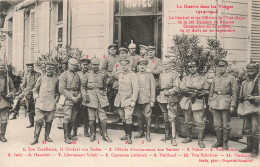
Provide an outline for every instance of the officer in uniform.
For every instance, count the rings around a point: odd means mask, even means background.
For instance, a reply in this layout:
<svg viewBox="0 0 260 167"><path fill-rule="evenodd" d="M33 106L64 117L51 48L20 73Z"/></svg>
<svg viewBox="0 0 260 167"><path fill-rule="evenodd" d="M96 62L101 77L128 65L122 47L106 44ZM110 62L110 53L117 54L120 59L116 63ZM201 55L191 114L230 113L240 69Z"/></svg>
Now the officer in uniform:
<svg viewBox="0 0 260 167"><path fill-rule="evenodd" d="M259 115L260 103L260 88L259 71L259 67L256 63L251 63L246 66L246 69L248 77L247 80L243 81L241 87L239 97L239 101L240 103L238 107L238 114L241 115L244 120L244 130L247 137L247 147L243 149L239 150L239 152L246 153L251 153L253 157L254 156L257 156L259 151L260 126L260 119Z"/></svg>
<svg viewBox="0 0 260 167"><path fill-rule="evenodd" d="M147 56L148 47L144 45L139 45L140 49L140 55L142 58L146 58Z"/></svg>
<svg viewBox="0 0 260 167"><path fill-rule="evenodd" d="M214 123L214 128L216 132L217 138L217 142L211 147L215 148L220 147L222 146L224 150L228 150L228 143L230 131L230 113L234 112L236 106L237 100L238 87L237 84L235 77L226 73L227 68L228 64L227 61L223 60L219 60L216 64L217 65L218 75L214 77L210 88L209 101L209 105L211 113L212 111Z"/></svg>
<svg viewBox="0 0 260 167"><path fill-rule="evenodd" d="M57 102L59 98L58 82L58 78L53 74L54 72L55 65L54 64L50 62L46 62L45 66L46 70L44 71L46 71L45 75L41 75L37 80L37 81L33 90L33 96L36 102L35 108L36 118L36 122L34 134L34 141L30 144L33 145L37 143L38 143L38 139L40 135L41 129L45 121L46 124L45 127L45 133L44 137L45 141L49 142L53 142L53 141L49 136L51 129L53 118L55 113L56 105Z"/></svg>
<svg viewBox="0 0 260 167"><path fill-rule="evenodd" d="M65 99L64 103L62 107L64 114L63 128L64 130L64 142L68 144L72 144L71 140L77 140L77 138L71 136L71 132L75 119L77 112L77 107L79 104L81 97L80 86L80 78L77 72L76 71L78 66L78 62L75 58L71 58L68 62L68 67L69 69L60 75L59 80L59 91L61 95L65 97Z"/></svg>
<svg viewBox="0 0 260 167"><path fill-rule="evenodd" d="M7 139L5 138L6 128L7 128L8 112L11 107L11 105L10 101L13 96L14 98L15 93L15 89L13 85L13 82L11 78L7 78L6 72L6 68L4 63L2 62L0 62L0 113L1 125L0 140L3 142L7 142Z"/></svg>
<svg viewBox="0 0 260 167"><path fill-rule="evenodd" d="M155 81L154 76L150 73L146 72L146 69L148 62L145 58L142 58L138 60L138 66L139 72L136 74L138 79L139 87L139 92L136 107L136 114L138 119L138 123L139 131L138 135L134 137L135 139L144 137L144 131L143 118L145 118L146 126L146 140L151 143L150 133L151 123L151 119L152 107L154 106L155 100L155 90L156 92Z"/></svg>
<svg viewBox="0 0 260 167"><path fill-rule="evenodd" d="M73 136L77 136L77 130L81 117L83 117L84 125L84 134L86 137L90 137L90 134L88 133L89 125L88 114L88 110L84 101L83 100L79 108L79 111L76 116L74 125L73 126ZM86 58L88 57L83 56L80 60L81 69L82 70L78 72L81 82L81 86L82 84L84 79L84 75L89 71L90 67L90 59Z"/></svg>
<svg viewBox="0 0 260 167"><path fill-rule="evenodd" d="M102 62L100 67L101 71L105 71L108 77L107 78L108 97L110 105L109 106L109 110L110 112L114 112L118 115L117 119L112 123L115 123L120 122L120 118L118 114L115 109L114 105L114 101L117 91L118 90L113 89L113 85L115 81L113 75L112 77L112 72L115 64L118 62L119 62L120 58L117 54L117 46L116 44L112 44L108 46L108 51L109 55L108 57L104 57L104 59Z"/></svg>
<svg viewBox="0 0 260 167"><path fill-rule="evenodd" d="M197 62L193 61L191 61L188 65L188 70L190 74L188 76L184 76L184 77L180 85L181 93L182 91L183 96L180 101L180 106L183 111L185 118L185 124L188 135L182 142L183 143L187 143L192 141L192 118L194 119L196 127L198 131L198 144L200 148L205 148L205 146L203 142L205 125L204 112L205 99L204 97L207 93L208 95L209 87L209 83L207 82L207 78L204 76L200 76L198 73L198 66Z"/></svg>
<svg viewBox="0 0 260 167"><path fill-rule="evenodd" d="M148 61L147 72L149 72L153 74L156 82L156 86L158 89L159 80L159 76L161 72L162 74L163 68L163 64L161 60L162 59L157 58L156 55L156 47L154 46L148 46L147 48L148 50L147 55L146 57ZM155 103L154 111L155 117L155 129L158 129L159 127L159 118L160 112L159 108L158 103ZM157 92L157 96L159 94L158 90Z"/></svg>
<svg viewBox="0 0 260 167"><path fill-rule="evenodd" d="M136 54L136 44L133 43L133 40L131 40L131 42L128 47L129 51L129 58L131 65L131 67L130 65L132 71L135 72L137 72L137 64L138 60L142 57L140 55Z"/></svg>
<svg viewBox="0 0 260 167"><path fill-rule="evenodd" d="M119 87L117 95L115 99L114 106L118 108L117 109L122 120L124 129L126 134L126 136L122 137L121 140L127 140L127 144L132 144L131 135L132 137L132 117L134 110L135 104L138 96L139 88L138 82L136 74L130 71L129 68L130 61L127 59L123 59L119 61L122 68L123 72L119 74L119 80L118 78L119 83Z"/></svg>
<svg viewBox="0 0 260 167"><path fill-rule="evenodd" d="M34 65L33 63L29 63L25 65L27 65L28 73L24 75L24 78L21 86L23 91L21 95L18 97L20 101L24 96L25 98L25 99L27 107L27 113L28 111L30 125L26 127L29 128L34 127L34 123L35 107L33 96L33 89L38 78L41 74L35 71L34 69Z"/></svg>
<svg viewBox="0 0 260 167"><path fill-rule="evenodd" d="M177 145L176 140L176 136L175 127L177 112L177 104L178 100L177 96L173 95L178 91L179 88L178 75L177 73L172 71L171 66L171 61L164 61L163 65L164 71L164 72L160 74L159 81L160 93L157 97L157 100L161 109L163 113L165 125L165 137L161 139L161 141L165 141L170 139L170 123L172 126L172 137L171 141L172 145L176 146Z"/></svg>
<svg viewBox="0 0 260 167"><path fill-rule="evenodd" d="M103 137L102 138L103 140L108 142L112 142L113 141L108 138L107 131L107 118L105 108L110 105L107 96L106 73L99 71L99 66L100 62L98 58L93 58L91 61L92 70L84 75L84 79L81 87L83 100L86 106L88 107L89 117L90 134L91 134L90 138L90 142L94 142L96 135L96 116L97 114L100 120L102 133Z"/></svg>

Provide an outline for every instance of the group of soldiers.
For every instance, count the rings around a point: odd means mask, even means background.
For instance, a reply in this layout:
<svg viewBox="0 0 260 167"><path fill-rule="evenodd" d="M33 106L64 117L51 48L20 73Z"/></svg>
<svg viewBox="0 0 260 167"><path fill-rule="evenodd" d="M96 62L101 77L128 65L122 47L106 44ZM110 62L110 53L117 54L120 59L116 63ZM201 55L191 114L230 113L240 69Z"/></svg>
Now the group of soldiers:
<svg viewBox="0 0 260 167"><path fill-rule="evenodd" d="M114 123L122 121L125 134L120 140L126 140L128 144L132 144L132 118L134 111L138 119L138 133L134 138L136 139L145 137L147 142L151 142L150 129L151 131L151 115L153 111L155 115L155 123L157 127L159 115L158 108L162 111L164 119L165 131L165 136L161 139L162 141L171 140L172 146L177 146L176 139L177 110L180 108L184 113L187 136L181 143L187 143L192 142L192 128L194 119L198 134L198 147L205 148L203 141L205 125L204 110L206 105L208 105L213 116L215 129L217 138L217 142L211 146L214 148L221 147L227 151L230 132L230 114L237 109L239 115L244 118L244 127L247 137L247 147L239 152L249 152L256 156L259 149L259 111L260 95L259 68L257 64L251 63L246 66L247 78L242 84L239 89L235 78L226 72L228 64L225 60L216 61L217 74L209 84L208 77L198 74L198 64L195 59L188 63L188 74L184 76L172 69L172 64L170 60L161 61L156 55L156 48L153 46L140 45L140 56L136 52L136 45L132 42L127 49L122 47L117 50L117 45L113 44L108 47L108 51L109 55L100 62L99 58L88 59L88 57L82 57L79 62L76 58L71 58L68 62L68 69L58 77L54 74L55 65L51 62L45 63L44 72L42 75L34 70L34 64L27 64L28 72L24 77L22 84L22 93L14 99L18 101L25 97L30 124L27 128L35 127L33 144L37 144L42 127L45 122L45 141L50 142L54 141L49 137L54 116L56 110L62 110L64 117L63 122L64 140L66 144L71 144L73 140L77 140L78 111L82 111L84 119L84 133L86 137L90 137L90 142L94 141L96 137L96 119L98 118L99 126L101 131L102 139L108 142L112 142L107 133L107 111L113 111L119 116ZM15 95L12 80L5 77L4 63L0 63L0 101L1 133L0 137L1 141L6 142L5 134L10 104L9 100ZM80 65L82 71L76 71ZM36 114L35 125L34 124L34 115ZM76 131L72 135L72 128ZM88 126L90 129L90 135L88 132Z"/></svg>

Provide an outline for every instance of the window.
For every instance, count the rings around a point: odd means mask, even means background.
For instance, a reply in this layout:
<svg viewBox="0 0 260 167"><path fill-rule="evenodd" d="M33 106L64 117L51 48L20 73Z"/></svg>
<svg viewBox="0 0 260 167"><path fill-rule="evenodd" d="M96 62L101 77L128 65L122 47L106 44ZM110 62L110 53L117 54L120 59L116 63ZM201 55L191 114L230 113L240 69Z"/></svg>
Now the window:
<svg viewBox="0 0 260 167"><path fill-rule="evenodd" d="M63 28L61 27L62 28L58 28L58 42L57 40L58 47L62 47L62 40L63 34L62 36L63 32Z"/></svg>
<svg viewBox="0 0 260 167"><path fill-rule="evenodd" d="M63 20L63 2L59 2L58 5L58 22L62 22Z"/></svg>

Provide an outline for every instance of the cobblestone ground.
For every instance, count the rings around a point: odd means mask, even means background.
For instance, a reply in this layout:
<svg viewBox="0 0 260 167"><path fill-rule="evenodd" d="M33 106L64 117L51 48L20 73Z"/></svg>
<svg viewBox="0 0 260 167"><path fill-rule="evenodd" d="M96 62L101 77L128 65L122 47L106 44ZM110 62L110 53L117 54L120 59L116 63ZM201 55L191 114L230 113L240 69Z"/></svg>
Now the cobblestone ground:
<svg viewBox="0 0 260 167"><path fill-rule="evenodd" d="M204 142L207 148L199 149L196 139L185 145L181 143L182 138L177 137L178 146L176 147L171 146L170 141L162 142L159 140L164 136L161 134L151 133L152 142L148 143L145 139L133 139L133 144L129 145L119 139L125 134L122 130L116 130L108 129L109 136L113 141L113 143L108 143L103 141L98 131L97 134L97 140L92 143L89 142L89 138L85 137L81 126L78 131L78 141L70 145L64 143L63 138L63 130L57 128L57 119L54 120L50 136L55 141L52 143L43 143L44 131L43 127L39 141L39 143L33 146L29 145L33 140L34 127L29 129L25 128L29 123L28 118L24 116L24 112L22 110L17 120L10 120L7 128L6 137L8 141L7 143L0 142L0 167L36 167L56 167L63 166L61 167L71 166L75 167L80 166L96 166L134 167L147 166L151 167L156 166L160 167L185 166L242 166L259 167L260 162L259 158L245 157L250 155L248 154L238 154L237 149L245 148L244 139L237 142L230 141L229 143L230 151L221 151L210 147L216 140L214 136L206 135ZM137 132L133 132L133 136L137 134Z"/></svg>

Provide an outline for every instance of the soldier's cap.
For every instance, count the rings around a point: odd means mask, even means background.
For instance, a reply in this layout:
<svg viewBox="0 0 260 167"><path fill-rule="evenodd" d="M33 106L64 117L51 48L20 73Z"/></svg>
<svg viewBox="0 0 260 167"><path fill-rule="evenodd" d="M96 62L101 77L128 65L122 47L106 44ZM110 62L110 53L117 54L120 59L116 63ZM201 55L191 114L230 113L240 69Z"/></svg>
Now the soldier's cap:
<svg viewBox="0 0 260 167"><path fill-rule="evenodd" d="M216 65L219 66L227 66L228 64L229 63L225 60L221 59L222 60L217 61Z"/></svg>
<svg viewBox="0 0 260 167"><path fill-rule="evenodd" d="M52 62L47 62L45 63L46 67L52 67L52 68L56 66L56 64Z"/></svg>
<svg viewBox="0 0 260 167"><path fill-rule="evenodd" d="M130 60L126 59L122 59L118 62L121 64L129 64L130 62Z"/></svg>
<svg viewBox="0 0 260 167"><path fill-rule="evenodd" d="M115 48L116 50L117 46L116 44L112 44L108 46L108 49L113 48Z"/></svg>
<svg viewBox="0 0 260 167"><path fill-rule="evenodd" d="M140 58L137 63L138 65L142 62L146 64L147 65L148 64L148 60L144 58Z"/></svg>
<svg viewBox="0 0 260 167"><path fill-rule="evenodd" d="M34 63L28 63L25 65L30 66L34 66Z"/></svg>
<svg viewBox="0 0 260 167"><path fill-rule="evenodd" d="M84 57L81 57L80 62L85 62L89 64L91 61L92 60L87 59L86 56L82 56Z"/></svg>
<svg viewBox="0 0 260 167"><path fill-rule="evenodd" d="M143 48L147 50L149 48L147 46L143 45L139 45L140 49Z"/></svg>
<svg viewBox="0 0 260 167"><path fill-rule="evenodd" d="M191 66L197 66L198 65L196 61L192 61L188 63L189 68Z"/></svg>
<svg viewBox="0 0 260 167"><path fill-rule="evenodd" d="M134 48L136 48L136 44L133 43L133 40L131 40L131 42L128 47L129 49Z"/></svg>
<svg viewBox="0 0 260 167"><path fill-rule="evenodd" d="M119 50L119 52L124 51L127 53L128 53L128 49L124 47L120 47Z"/></svg>
<svg viewBox="0 0 260 167"><path fill-rule="evenodd" d="M258 69L259 68L258 64L254 63L250 63L246 65L246 69Z"/></svg>
<svg viewBox="0 0 260 167"><path fill-rule="evenodd" d="M91 64L100 64L100 60L97 58L95 57L91 59Z"/></svg>
<svg viewBox="0 0 260 167"><path fill-rule="evenodd" d="M74 58L70 58L68 62L70 64L74 65L78 65L78 60Z"/></svg>
<svg viewBox="0 0 260 167"><path fill-rule="evenodd" d="M155 46L148 46L148 51L152 51L157 49L156 48Z"/></svg>

